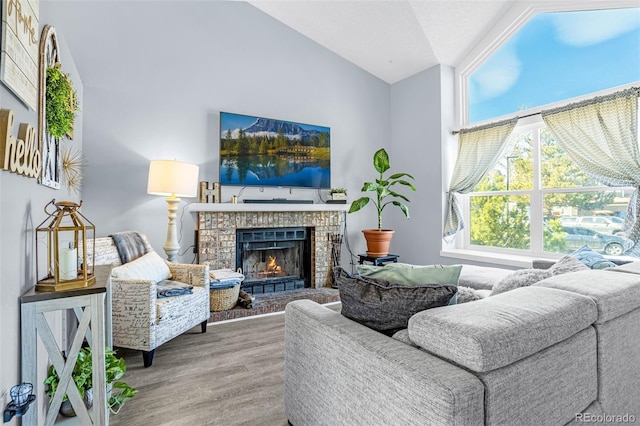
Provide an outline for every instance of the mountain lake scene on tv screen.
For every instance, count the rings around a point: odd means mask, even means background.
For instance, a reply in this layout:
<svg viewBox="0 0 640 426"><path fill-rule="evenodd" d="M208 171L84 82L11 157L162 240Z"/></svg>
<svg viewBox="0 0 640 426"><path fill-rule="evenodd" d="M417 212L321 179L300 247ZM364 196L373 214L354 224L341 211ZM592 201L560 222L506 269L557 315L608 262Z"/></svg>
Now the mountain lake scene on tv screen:
<svg viewBox="0 0 640 426"><path fill-rule="evenodd" d="M230 185L278 187L330 188L330 129L325 127L222 112L220 119L220 183Z"/></svg>

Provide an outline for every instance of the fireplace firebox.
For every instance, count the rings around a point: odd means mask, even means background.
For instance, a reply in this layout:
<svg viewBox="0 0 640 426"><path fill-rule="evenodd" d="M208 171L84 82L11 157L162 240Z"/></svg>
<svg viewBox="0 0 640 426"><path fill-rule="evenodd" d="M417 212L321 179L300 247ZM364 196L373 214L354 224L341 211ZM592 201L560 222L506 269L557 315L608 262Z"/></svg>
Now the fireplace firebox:
<svg viewBox="0 0 640 426"><path fill-rule="evenodd" d="M236 268L241 269L246 278L240 289L252 294L270 293L310 287L311 263L311 240L312 228L302 227L289 227L285 228L236 229Z"/></svg>

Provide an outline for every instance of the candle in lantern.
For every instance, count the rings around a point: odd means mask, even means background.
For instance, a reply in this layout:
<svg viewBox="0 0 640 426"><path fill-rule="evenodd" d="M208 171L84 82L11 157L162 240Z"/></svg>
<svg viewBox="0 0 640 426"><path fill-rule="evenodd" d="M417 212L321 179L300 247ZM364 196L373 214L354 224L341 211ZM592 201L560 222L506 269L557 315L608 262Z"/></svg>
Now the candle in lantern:
<svg viewBox="0 0 640 426"><path fill-rule="evenodd" d="M60 252L59 267L60 275L60 279L65 280L71 280L77 278L77 249L73 247L73 243L69 243L69 248L63 248Z"/></svg>

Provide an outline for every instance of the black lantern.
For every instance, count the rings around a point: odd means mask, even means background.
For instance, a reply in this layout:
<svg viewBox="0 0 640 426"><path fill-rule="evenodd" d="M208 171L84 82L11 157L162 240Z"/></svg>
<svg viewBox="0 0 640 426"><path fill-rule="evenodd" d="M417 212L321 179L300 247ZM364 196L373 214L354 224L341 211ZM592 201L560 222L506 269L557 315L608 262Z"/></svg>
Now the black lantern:
<svg viewBox="0 0 640 426"><path fill-rule="evenodd" d="M95 253L95 226L79 211L81 204L69 201L56 202L54 199L43 208L48 217L36 229L36 260L38 271L37 291L58 291L85 287L95 283L94 267L93 258L89 266L87 260L87 251ZM44 242L46 246L47 257L45 274L40 272L41 264L39 260L40 245Z"/></svg>

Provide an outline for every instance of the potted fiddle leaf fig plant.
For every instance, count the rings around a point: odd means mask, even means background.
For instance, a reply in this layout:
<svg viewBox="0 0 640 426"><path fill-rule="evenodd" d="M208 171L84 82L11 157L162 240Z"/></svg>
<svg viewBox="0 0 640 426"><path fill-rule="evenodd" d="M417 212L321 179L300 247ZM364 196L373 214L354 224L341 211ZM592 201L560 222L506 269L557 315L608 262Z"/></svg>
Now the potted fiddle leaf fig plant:
<svg viewBox="0 0 640 426"><path fill-rule="evenodd" d="M386 151L382 147L373 155L373 166L378 174L374 182L364 182L361 192L375 192L373 197L364 196L353 201L348 212L353 213L358 211L371 202L377 210L377 229L366 229L362 231L367 242L367 255L373 257L381 257L389 255L389 245L395 231L382 228L382 214L385 207L389 205L393 205L399 208L408 219L409 217L409 210L406 203L411 202L406 196L394 191L397 185L406 186L415 192L416 187L407 179L414 180L413 176L407 173L395 173L385 177L385 173L390 169L389 157Z"/></svg>
<svg viewBox="0 0 640 426"><path fill-rule="evenodd" d="M117 414L126 401L134 397L138 391L127 384L118 380L124 375L126 368L126 363L124 358L118 358L113 349L105 348L105 365L107 389L111 394L108 399L107 404L112 413ZM83 396L86 406L91 408L93 399L92 394L93 383L92 378L92 359L90 346L80 349L72 374L72 378L81 396ZM58 387L60 378L54 366L50 365L48 375L44 382L47 386L45 393L52 399ZM68 397L65 393L60 411L64 417L75 417L76 414L68 399Z"/></svg>

